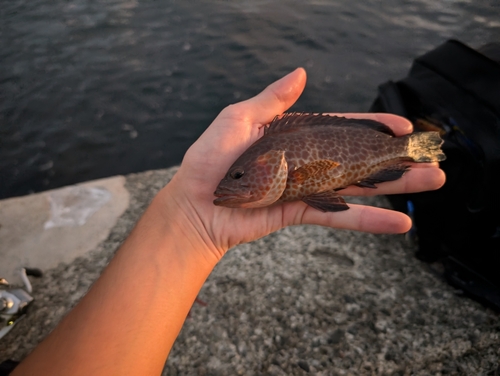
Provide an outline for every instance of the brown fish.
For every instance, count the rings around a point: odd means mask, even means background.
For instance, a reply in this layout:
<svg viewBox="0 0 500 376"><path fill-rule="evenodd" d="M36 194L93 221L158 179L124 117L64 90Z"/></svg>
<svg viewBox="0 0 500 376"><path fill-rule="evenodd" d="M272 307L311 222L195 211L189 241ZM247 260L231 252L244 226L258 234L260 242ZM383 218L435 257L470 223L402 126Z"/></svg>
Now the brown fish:
<svg viewBox="0 0 500 376"><path fill-rule="evenodd" d="M355 119L319 114L290 113L275 118L266 128L263 137L258 140L235 161L216 189L214 204L234 208L258 208L281 202L301 200L320 211L341 211L349 208L337 191L351 185L363 187L376 188L375 184L399 179L409 168L408 162L433 162L445 160L445 156L440 148L443 142L437 132L425 132L396 137L390 128L379 122L366 119Z"/></svg>

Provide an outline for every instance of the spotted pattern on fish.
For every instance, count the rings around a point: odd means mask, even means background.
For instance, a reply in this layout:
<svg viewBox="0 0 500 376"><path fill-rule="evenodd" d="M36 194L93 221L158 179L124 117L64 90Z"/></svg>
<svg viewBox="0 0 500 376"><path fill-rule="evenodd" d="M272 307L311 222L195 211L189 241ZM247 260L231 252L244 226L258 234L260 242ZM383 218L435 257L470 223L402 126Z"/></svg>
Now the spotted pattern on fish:
<svg viewBox="0 0 500 376"><path fill-rule="evenodd" d="M267 206L275 202L302 200L320 210L327 211L345 210L349 208L335 191L354 184L374 188L376 183L397 179L405 173L408 161L428 162L444 160L445 157L440 148L442 141L436 132L431 132L395 137L392 131L382 123L365 119L349 119L326 115L301 114L291 113L276 119L267 127L265 134L237 159L215 191L217 198L214 203L221 206L253 208ZM234 177L237 171L244 172L241 176ZM319 194L332 191L330 194Z"/></svg>
<svg viewBox="0 0 500 376"><path fill-rule="evenodd" d="M359 181L377 171L386 165L390 165L396 160L407 159L404 152L408 141L403 138L396 138L378 132L371 137L365 136L370 130L356 128L350 129L346 127L331 127L323 126L322 129L316 129L312 135L309 129L299 130L293 134L286 135L282 141L285 142L290 139L285 156L289 166L289 170L293 171L296 167L305 165L311 160L325 159L336 161L344 172L339 176L335 169L326 172L329 178L323 179L312 179L305 184L298 185L294 180L292 175L289 179L286 190L279 201L292 201L300 197L317 192L345 187ZM311 150L309 158L302 158L300 148ZM300 133L304 133L303 141L300 141ZM336 140L333 148L331 140Z"/></svg>

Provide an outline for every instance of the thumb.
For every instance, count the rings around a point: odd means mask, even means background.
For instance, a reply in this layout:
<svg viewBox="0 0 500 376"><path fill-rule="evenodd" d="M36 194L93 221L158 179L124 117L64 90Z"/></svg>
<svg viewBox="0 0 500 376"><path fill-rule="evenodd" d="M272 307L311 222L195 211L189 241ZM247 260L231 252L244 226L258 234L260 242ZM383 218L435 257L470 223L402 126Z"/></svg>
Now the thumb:
<svg viewBox="0 0 500 376"><path fill-rule="evenodd" d="M271 84L267 87L259 94L249 99L229 107L233 111L237 113L243 113L249 115L255 124L267 124L277 115L281 114L294 104L303 92L306 82L306 72L302 67L297 69Z"/></svg>

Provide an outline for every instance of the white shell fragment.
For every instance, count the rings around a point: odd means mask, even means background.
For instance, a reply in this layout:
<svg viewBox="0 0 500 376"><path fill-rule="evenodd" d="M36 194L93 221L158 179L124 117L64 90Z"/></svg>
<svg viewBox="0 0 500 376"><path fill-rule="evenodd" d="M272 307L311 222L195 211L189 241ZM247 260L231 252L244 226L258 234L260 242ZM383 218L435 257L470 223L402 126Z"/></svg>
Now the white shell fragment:
<svg viewBox="0 0 500 376"><path fill-rule="evenodd" d="M49 196L50 205L51 207L49 220L45 222L44 227L46 229L57 227L80 226L84 225L89 217L91 216L110 200L112 195L107 189L100 187L71 186L66 188L52 192Z"/></svg>

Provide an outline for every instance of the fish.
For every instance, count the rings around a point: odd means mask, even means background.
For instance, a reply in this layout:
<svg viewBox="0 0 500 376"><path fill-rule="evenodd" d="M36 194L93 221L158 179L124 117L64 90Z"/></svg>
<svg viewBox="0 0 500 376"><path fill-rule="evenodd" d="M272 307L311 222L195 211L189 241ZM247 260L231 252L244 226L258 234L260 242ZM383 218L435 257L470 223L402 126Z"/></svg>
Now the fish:
<svg viewBox="0 0 500 376"><path fill-rule="evenodd" d="M276 116L273 121L265 126L263 136L254 143L235 161L217 187L214 193L216 199L212 202L217 206L232 208L262 208L278 203L301 201L322 212L335 212L350 209L338 191L352 185L369 188L377 188L376 184L399 179L411 168L409 162L437 162L445 160L446 156L441 149L443 142L438 132L420 132L397 137L388 125L369 119L355 119L325 114L301 113L294 112Z"/></svg>

